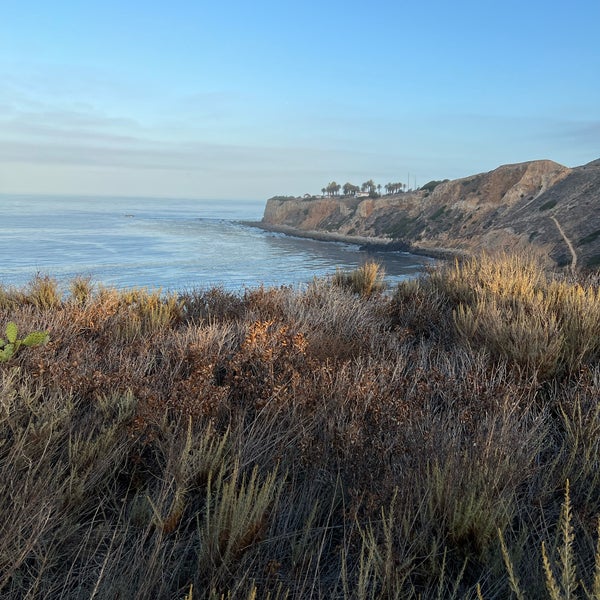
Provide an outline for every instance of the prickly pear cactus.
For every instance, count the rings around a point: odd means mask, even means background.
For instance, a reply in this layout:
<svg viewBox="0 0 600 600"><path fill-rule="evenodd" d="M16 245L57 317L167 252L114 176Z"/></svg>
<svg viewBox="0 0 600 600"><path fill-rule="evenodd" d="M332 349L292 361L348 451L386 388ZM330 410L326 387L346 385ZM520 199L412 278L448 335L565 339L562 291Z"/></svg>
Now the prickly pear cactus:
<svg viewBox="0 0 600 600"><path fill-rule="evenodd" d="M49 338L48 332L41 331L31 332L22 339L18 339L18 329L16 324L11 321L6 325L5 332L6 339L0 338L0 362L5 362L11 359L21 346L32 347L45 344Z"/></svg>

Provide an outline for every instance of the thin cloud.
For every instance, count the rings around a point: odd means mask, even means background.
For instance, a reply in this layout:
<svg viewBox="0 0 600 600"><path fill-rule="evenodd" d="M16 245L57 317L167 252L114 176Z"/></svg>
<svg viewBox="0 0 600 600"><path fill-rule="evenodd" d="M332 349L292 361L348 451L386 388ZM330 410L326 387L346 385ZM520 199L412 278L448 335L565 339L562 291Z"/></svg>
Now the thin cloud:
<svg viewBox="0 0 600 600"><path fill-rule="evenodd" d="M37 123L33 120L29 121L25 119L20 118L6 121L0 125L0 130L3 131L6 138L11 137L16 140L21 139L32 139L44 140L51 143L61 140L79 140L83 142L134 144L140 143L140 138L130 135L104 132L91 129L84 129L67 126L61 126L42 123Z"/></svg>
<svg viewBox="0 0 600 600"><path fill-rule="evenodd" d="M88 166L143 170L157 169L176 172L191 171L220 174L233 173L255 178L260 174L269 178L278 169L285 173L325 171L354 170L372 155L359 145L343 149L328 147L317 140L302 145L220 144L197 138L198 132L187 132L191 139L166 139L160 126L145 127L136 120L103 114L93 109L67 110L46 105L37 110L21 110L0 120L0 134L4 141L0 148L0 160L7 163L72 166ZM195 98L200 103L208 104L219 101L219 94Z"/></svg>
<svg viewBox="0 0 600 600"><path fill-rule="evenodd" d="M558 138L567 140L572 143L581 144L592 144L600 155L600 120L592 120L588 121L570 123L560 128L558 132L554 132L553 135Z"/></svg>
<svg viewBox="0 0 600 600"><path fill-rule="evenodd" d="M235 114L244 100L241 94L231 91L211 91L207 92L196 92L176 100L174 104L179 110L180 114L189 115L202 118L219 119L224 119Z"/></svg>
<svg viewBox="0 0 600 600"><path fill-rule="evenodd" d="M70 143L64 142L42 143L31 141L8 141L0 146L0 161L49 165L95 166L125 169L156 169L172 171L194 171L210 173L235 173L255 176L259 173L269 174L276 170L291 171L306 170L308 165L335 161L340 167L345 160L336 153L321 152L294 148L256 147L194 143L158 143L145 144L143 140L138 140L138 148L115 144L100 144L98 139L92 139L93 143Z"/></svg>

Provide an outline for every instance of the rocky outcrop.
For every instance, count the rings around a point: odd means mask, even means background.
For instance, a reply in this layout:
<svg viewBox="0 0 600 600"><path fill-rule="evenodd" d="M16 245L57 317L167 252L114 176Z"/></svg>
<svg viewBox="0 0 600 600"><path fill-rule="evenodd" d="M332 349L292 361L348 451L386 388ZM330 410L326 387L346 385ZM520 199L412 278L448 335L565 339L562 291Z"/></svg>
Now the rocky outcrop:
<svg viewBox="0 0 600 600"><path fill-rule="evenodd" d="M594 267L600 265L600 160L572 169L547 160L501 166L493 171L439 184L431 193L423 191L384 196L376 199L336 198L272 198L267 203L263 219L263 225L273 228L283 226L297 232L341 235L409 243L414 249L433 253L445 249L467 253L484 249L535 249L544 254L555 264L561 266L573 263L573 249L579 265Z"/></svg>

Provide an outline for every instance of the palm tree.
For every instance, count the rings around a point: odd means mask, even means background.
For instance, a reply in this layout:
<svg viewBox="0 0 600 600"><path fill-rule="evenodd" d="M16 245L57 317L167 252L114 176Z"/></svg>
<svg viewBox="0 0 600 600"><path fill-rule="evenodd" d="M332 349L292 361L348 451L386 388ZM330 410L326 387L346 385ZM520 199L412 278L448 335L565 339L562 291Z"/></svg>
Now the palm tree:
<svg viewBox="0 0 600 600"><path fill-rule="evenodd" d="M343 187L343 192L345 196L354 196L360 189L358 186L354 185L349 182L347 182Z"/></svg>
<svg viewBox="0 0 600 600"><path fill-rule="evenodd" d="M333 182L329 183L326 189L327 193L331 196L336 195L338 194L341 187L339 183L338 185L335 181L331 181Z"/></svg>
<svg viewBox="0 0 600 600"><path fill-rule="evenodd" d="M369 191L367 192L372 192L376 189L376 185L372 179L371 179L366 182L363 183L361 187L362 191L364 192Z"/></svg>
<svg viewBox="0 0 600 600"><path fill-rule="evenodd" d="M404 185L403 183L397 182L395 183L387 183L385 187L389 194L394 194L400 192L402 192Z"/></svg>

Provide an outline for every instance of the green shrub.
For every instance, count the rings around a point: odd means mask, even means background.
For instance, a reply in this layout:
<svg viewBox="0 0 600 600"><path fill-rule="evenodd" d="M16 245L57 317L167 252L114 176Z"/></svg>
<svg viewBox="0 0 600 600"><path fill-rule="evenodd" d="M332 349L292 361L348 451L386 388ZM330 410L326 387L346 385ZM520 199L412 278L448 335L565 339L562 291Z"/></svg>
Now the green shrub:
<svg viewBox="0 0 600 600"><path fill-rule="evenodd" d="M596 231L589 234L580 239L579 244L579 245L583 245L594 241L600 237L600 230L596 230Z"/></svg>
<svg viewBox="0 0 600 600"><path fill-rule="evenodd" d="M600 266L600 254L596 254L591 257L587 260L587 266L591 268L597 267Z"/></svg>
<svg viewBox="0 0 600 600"><path fill-rule="evenodd" d="M431 215L430 219L434 221L438 219L443 215L446 210L446 205L443 205L445 206L440 207Z"/></svg>
<svg viewBox="0 0 600 600"><path fill-rule="evenodd" d="M450 180L446 179L444 180L434 180L430 181L422 186L421 187L420 189L426 191L431 192L439 185L448 181Z"/></svg>
<svg viewBox="0 0 600 600"><path fill-rule="evenodd" d="M543 211L551 209L555 207L558 201L554 200L550 200L543 204L539 207L539 211Z"/></svg>

